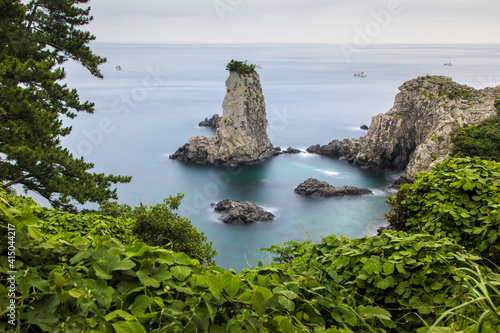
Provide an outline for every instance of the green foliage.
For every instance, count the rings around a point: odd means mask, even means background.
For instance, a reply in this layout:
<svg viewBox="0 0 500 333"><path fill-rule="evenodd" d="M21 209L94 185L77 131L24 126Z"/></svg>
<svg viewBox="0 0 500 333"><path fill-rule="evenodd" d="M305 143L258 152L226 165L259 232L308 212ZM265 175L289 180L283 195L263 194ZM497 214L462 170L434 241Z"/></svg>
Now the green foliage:
<svg viewBox="0 0 500 333"><path fill-rule="evenodd" d="M155 206L148 207L143 205L136 207L130 215L136 222L133 232L144 242L152 246L168 247L177 252L183 252L207 265L211 265L215 263L216 252L212 247L212 242L209 242L203 232L199 232L191 223L190 219L181 217L175 212L178 208L184 195L179 193L177 196L170 196L162 203Z"/></svg>
<svg viewBox="0 0 500 333"><path fill-rule="evenodd" d="M90 22L89 8L81 7L89 0L29 1L25 6L20 0L0 2L0 152L4 156L0 161L0 180L4 189L17 184L46 198L53 206L69 210L74 209L74 203L101 202L111 198L116 198L116 190L109 189L112 184L131 181L130 177L99 174L88 172L95 166L75 157L67 150L60 146L61 137L67 136L71 131L71 127L64 127L61 119L63 115L73 119L78 112L93 113L94 105L88 102L81 103L77 92L60 83L66 76L65 70L56 67L69 59L79 62L95 76L102 78L97 66L106 60L93 54L87 44L95 38L86 31L82 31L77 28Z"/></svg>
<svg viewBox="0 0 500 333"><path fill-rule="evenodd" d="M384 231L380 236L355 239L349 239L342 237L328 236L319 244L311 247L304 255L296 256L290 267L306 276L314 276L323 288L342 288L345 303L355 310L354 317L345 317L333 309L331 315L338 325L343 322L352 325L364 321L371 327L377 327L388 331L413 332L419 327L431 323L441 314L452 307L460 304L460 296L464 290L460 282L462 276L456 268L467 266L466 262L477 260L478 258L466 253L462 247L452 240L423 234L410 235L404 232ZM379 314L377 319L372 318L373 313L367 314L368 309Z"/></svg>
<svg viewBox="0 0 500 333"><path fill-rule="evenodd" d="M226 67L226 70L233 71L237 72L242 75L248 75L256 72L255 69L256 65L252 64L247 64L247 61L243 62L232 59L228 64Z"/></svg>
<svg viewBox="0 0 500 333"><path fill-rule="evenodd" d="M0 303L0 317L6 316L10 302L5 278L10 270L16 271L16 327L9 326L5 321L0 321L0 331L35 332L84 331L109 332L415 332L418 328L457 323L456 316L449 316L479 288L467 285L467 276L474 276L465 269L478 260L453 240L424 234L410 234L394 231L384 231L381 236L356 239L326 237L317 245L289 242L272 248L290 263L256 267L237 273L214 266L201 266L199 261L183 253L148 245L137 240L130 232L131 219L106 217L96 214L71 214L41 207L29 199L2 192L0 198ZM168 198L162 205L143 209L142 214L156 218L167 216L176 218L172 211L177 208L182 195ZM469 302L465 316L493 327L496 323L494 314L483 316L485 309L482 302ZM9 260L9 228L15 226L15 260ZM493 304L498 308L498 299L493 299L498 285L493 283L488 286Z"/></svg>
<svg viewBox="0 0 500 333"><path fill-rule="evenodd" d="M309 245L313 242L311 240L307 240L299 243L294 241L289 241L278 244L274 244L269 248L263 248L259 251L268 252L273 256L271 258L274 263L282 264L280 263L291 263L295 257L302 255L307 248L307 245Z"/></svg>
<svg viewBox="0 0 500 333"><path fill-rule="evenodd" d="M482 332L489 333L500 332L500 275L492 272L485 272L478 265L470 268L460 268L459 270L464 273L464 285L467 291L467 295L461 304L443 313L433 324L418 330L418 333L447 332L453 333L457 330L468 332ZM447 327L441 325L445 322Z"/></svg>
<svg viewBox="0 0 500 333"><path fill-rule="evenodd" d="M0 287L0 317L5 318L10 302L4 277L14 269L17 289L15 301L16 311L16 327L10 326L4 319L0 323L0 330L8 332L180 332L291 332L305 331L326 332L350 332L342 327L348 325L331 326L334 322L330 314L334 308L335 313L350 318L348 326L360 331L379 332L362 321L354 321L354 311L346 304L338 289L331 285L321 285L314 273L296 272L285 265L249 269L239 274L216 267L201 267L198 261L182 253L150 246L138 241L127 245L108 235L85 235L79 231L61 231L55 234L48 233L41 225L43 217L38 220L35 205L22 205L26 200L7 196L3 192L0 207L0 255L2 283ZM388 317L387 313L375 307L363 307L361 313L371 322ZM9 268L7 230L15 226L15 259Z"/></svg>
<svg viewBox="0 0 500 333"><path fill-rule="evenodd" d="M425 232L441 237L448 237L454 239L472 253L478 254L496 264L500 264L500 244L498 239L500 222L499 210L500 206L500 164L493 161L487 161L476 158L466 158L460 159L448 158L429 172L420 173L413 184L403 185L395 196L389 200L391 211L387 218L391 229L404 230L416 233Z"/></svg>
<svg viewBox="0 0 500 333"><path fill-rule="evenodd" d="M473 125L466 127L460 128L452 134L453 151L453 155L457 157L472 157L477 156L483 159L494 160L500 163L500 115L499 116L487 119L477 125ZM500 104L500 100L497 100L495 105L500 114Z"/></svg>
<svg viewBox="0 0 500 333"><path fill-rule="evenodd" d="M124 204L119 204L115 201L105 201L100 204L97 212L100 214L108 216L117 217L121 216L124 217L128 217L130 216L132 212L132 208L128 205Z"/></svg>

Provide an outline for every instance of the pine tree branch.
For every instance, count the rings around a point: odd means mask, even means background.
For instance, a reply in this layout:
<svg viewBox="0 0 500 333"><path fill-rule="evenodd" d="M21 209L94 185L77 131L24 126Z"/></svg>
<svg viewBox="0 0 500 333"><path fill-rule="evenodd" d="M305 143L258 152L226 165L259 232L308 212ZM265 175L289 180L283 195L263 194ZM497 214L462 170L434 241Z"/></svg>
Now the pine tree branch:
<svg viewBox="0 0 500 333"><path fill-rule="evenodd" d="M25 180L25 179L42 176L45 175L50 174L51 171L49 171L39 174L29 174L23 175L13 180L6 184L0 186L2 189L6 189L11 186L19 183Z"/></svg>
<svg viewBox="0 0 500 333"><path fill-rule="evenodd" d="M29 21L27 28L27 31L30 32L31 32L31 28L32 24L34 21L37 10L39 5L39 1L37 1L30 16Z"/></svg>

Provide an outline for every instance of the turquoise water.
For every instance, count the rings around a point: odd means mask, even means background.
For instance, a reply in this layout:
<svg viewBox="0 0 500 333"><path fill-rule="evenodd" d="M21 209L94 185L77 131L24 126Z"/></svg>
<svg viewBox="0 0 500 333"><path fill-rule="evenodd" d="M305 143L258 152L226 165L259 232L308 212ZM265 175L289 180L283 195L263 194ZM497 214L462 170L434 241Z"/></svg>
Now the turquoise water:
<svg viewBox="0 0 500 333"><path fill-rule="evenodd" d="M186 196L181 207L181 214L190 218L195 226L211 240L218 252L217 262L220 266L239 270L266 257L256 253L261 248L289 240L301 241L307 237L305 230L317 241L321 235L343 234L349 237L366 236L384 224L383 216L389 211L385 201L387 184L398 175L364 170L335 159L309 154L281 155L261 164L235 168L215 167L185 164L171 160L167 157L194 135L213 135L211 129L197 127L199 121L216 113L221 114L225 89L224 82L228 75L225 66L232 58L262 65L259 72L267 107L270 140L276 146L304 149L316 143L325 144L332 140L365 135L358 127L370 124L371 116L390 110L400 85L407 80L426 74L451 76L455 81L479 88L500 84L500 47L496 45L401 46L375 46L361 50L348 61L336 45L145 45L95 44L93 48L97 54L108 58L108 63L102 66L103 80L95 79L76 64L67 64L67 85L77 89L82 99L88 99L96 104L95 115L82 115L67 123L73 126L73 133L62 141L74 154L94 163L96 171L133 176L132 184L118 185L119 201L134 206L140 202L151 205L161 202L168 195L183 192ZM220 223L209 205L224 199L250 200L274 213L277 217L272 222L247 225L228 225ZM318 199L305 198L292 192L297 185L311 176L338 186L347 185L367 187L374 191L374 195L361 197ZM367 78L354 78L353 72L367 71ZM442 66L446 62L452 62L454 66ZM115 70L117 64L123 70Z"/></svg>

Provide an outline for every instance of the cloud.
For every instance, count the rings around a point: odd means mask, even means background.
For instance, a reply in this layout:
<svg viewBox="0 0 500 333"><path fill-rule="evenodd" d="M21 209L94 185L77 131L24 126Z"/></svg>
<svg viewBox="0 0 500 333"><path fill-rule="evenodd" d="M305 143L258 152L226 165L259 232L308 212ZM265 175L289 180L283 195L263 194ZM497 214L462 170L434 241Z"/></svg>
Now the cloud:
<svg viewBox="0 0 500 333"><path fill-rule="evenodd" d="M500 26L497 15L500 10L500 1L496 0L318 0L192 0L188 1L174 0L149 0L140 2L128 0L91 1L92 13L94 20L89 29L102 41L142 42L229 43L239 42L266 43L284 42L289 43L315 42L320 43L351 42L357 30L363 28L375 19L376 13L382 12L392 5L397 5L402 11L391 16L390 24L385 25L373 42L382 43L398 41L410 43L500 42L500 36L494 33Z"/></svg>

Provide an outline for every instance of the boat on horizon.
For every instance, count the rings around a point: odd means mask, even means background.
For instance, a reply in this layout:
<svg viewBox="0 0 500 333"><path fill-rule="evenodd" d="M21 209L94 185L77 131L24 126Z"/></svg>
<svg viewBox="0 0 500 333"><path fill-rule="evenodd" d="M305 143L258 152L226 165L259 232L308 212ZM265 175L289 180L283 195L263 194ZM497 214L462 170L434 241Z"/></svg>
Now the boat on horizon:
<svg viewBox="0 0 500 333"><path fill-rule="evenodd" d="M367 75L367 73L365 72L356 72L358 73L354 73L354 77L366 77Z"/></svg>
<svg viewBox="0 0 500 333"><path fill-rule="evenodd" d="M448 63L444 63L444 66L452 66L452 63L450 62L446 62Z"/></svg>

